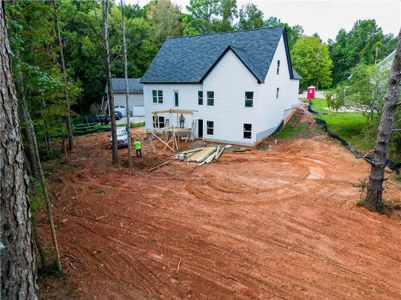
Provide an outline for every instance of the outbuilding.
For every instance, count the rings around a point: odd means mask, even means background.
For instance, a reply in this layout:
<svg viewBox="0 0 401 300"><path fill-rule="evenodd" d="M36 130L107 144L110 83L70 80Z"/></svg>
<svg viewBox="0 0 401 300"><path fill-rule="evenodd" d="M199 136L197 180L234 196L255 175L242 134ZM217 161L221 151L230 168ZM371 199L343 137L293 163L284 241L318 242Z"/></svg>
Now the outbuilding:
<svg viewBox="0 0 401 300"><path fill-rule="evenodd" d="M128 78L129 100L129 108L130 116L141 117L145 116L144 105L144 97L143 84L140 82L141 78ZM115 110L121 112L123 116L126 116L126 91L125 78L112 78L112 86L114 98L114 102ZM105 91L107 95L107 84Z"/></svg>

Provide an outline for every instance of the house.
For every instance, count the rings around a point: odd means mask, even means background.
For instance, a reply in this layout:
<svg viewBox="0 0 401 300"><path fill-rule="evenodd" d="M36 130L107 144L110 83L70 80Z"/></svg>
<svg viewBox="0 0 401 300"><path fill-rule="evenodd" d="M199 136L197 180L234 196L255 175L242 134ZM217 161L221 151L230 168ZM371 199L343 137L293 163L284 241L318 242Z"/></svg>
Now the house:
<svg viewBox="0 0 401 300"><path fill-rule="evenodd" d="M391 68L391 66L395 56L395 51L397 50L395 50L392 52L386 57L381 61L378 63L378 67L381 69L386 69L390 70Z"/></svg>
<svg viewBox="0 0 401 300"><path fill-rule="evenodd" d="M193 113L185 115L185 127L192 127L194 137L210 141L252 146L273 133L291 114L298 105L299 76L292 68L285 27L273 27L260 29L184 37L170 38L166 40L141 80L144 88L145 122L147 132L153 132L156 126L179 126L177 118L169 118L168 110L179 109L191 111ZM155 110L166 113L154 115Z"/></svg>
<svg viewBox="0 0 401 300"><path fill-rule="evenodd" d="M140 82L140 78L128 78L129 100L129 106L130 116L145 116L144 107L144 99L143 86ZM112 86L114 98L114 102L115 110L122 112L123 116L127 115L126 114L126 91L125 78L112 78ZM107 94L107 85L106 83L105 93Z"/></svg>

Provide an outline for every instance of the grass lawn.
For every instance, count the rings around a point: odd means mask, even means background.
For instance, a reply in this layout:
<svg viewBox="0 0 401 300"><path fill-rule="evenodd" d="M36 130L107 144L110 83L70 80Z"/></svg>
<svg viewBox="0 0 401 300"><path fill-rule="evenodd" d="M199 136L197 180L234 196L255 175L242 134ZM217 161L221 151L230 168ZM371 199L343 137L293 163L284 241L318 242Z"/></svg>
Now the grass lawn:
<svg viewBox="0 0 401 300"><path fill-rule="evenodd" d="M374 139L368 141L365 136L362 137L364 128L368 125L369 120L367 116L360 112L335 112L328 110L327 105L327 101L324 99L313 99L312 102L312 110L319 112L318 118L326 121L329 130L335 133L341 137L349 143L354 147L361 151L368 151L372 147L374 143Z"/></svg>
<svg viewBox="0 0 401 300"><path fill-rule="evenodd" d="M302 123L295 127L289 122L285 127L276 134L276 138L280 139L284 139L291 138L302 135L306 130L306 124Z"/></svg>

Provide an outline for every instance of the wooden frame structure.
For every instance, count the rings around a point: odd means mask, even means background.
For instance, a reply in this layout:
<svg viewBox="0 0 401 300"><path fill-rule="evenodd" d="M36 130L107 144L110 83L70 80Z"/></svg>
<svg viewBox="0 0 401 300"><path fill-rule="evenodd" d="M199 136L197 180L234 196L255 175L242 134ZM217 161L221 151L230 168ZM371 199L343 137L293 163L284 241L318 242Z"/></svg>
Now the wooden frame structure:
<svg viewBox="0 0 401 300"><path fill-rule="evenodd" d="M176 118L176 124L178 126L179 122L179 114L188 115L193 115L196 110L172 109L157 111L152 112L153 122L153 130L152 134L154 137L165 145L164 149L168 148L174 152L181 150L179 142L181 137L184 137L186 144L192 138L194 122L192 119L192 126L183 128L173 126L171 121L174 114ZM160 127L159 117L162 113L165 118L165 114L170 114L170 119L169 117L168 122L164 121L163 127Z"/></svg>

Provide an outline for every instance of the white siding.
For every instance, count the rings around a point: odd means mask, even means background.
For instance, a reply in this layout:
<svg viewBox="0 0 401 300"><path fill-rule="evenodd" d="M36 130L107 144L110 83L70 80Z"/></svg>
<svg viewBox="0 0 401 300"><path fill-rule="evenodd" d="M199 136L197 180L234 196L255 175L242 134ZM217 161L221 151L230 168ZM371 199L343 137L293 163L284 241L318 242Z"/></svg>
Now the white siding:
<svg viewBox="0 0 401 300"><path fill-rule="evenodd" d="M232 51L228 51L207 77L202 84L144 84L144 94L146 130L151 131L153 126L152 117L152 112L174 108L174 91L179 91L179 109L196 110L193 116L186 115L185 127L194 126L195 137L198 133L197 120L202 119L204 123L203 135L205 140L214 141L219 141L236 144L253 145L259 140L271 134L288 114L292 108L298 104L297 98L299 81L290 79L286 54L283 39L281 39L268 72L265 83L259 84L256 79ZM153 103L152 90L163 90L163 103ZM252 139L243 139L243 124L252 124ZM253 107L245 107L245 94L246 90L254 93ZM212 136L206 134L206 121L214 121L214 132ZM207 91L214 91L214 106L207 106ZM170 119L170 124L177 125L176 115L164 114L165 118ZM198 105L198 91L204 91L203 105ZM280 60L280 73L276 75L277 60ZM276 87L280 87L280 96L276 99Z"/></svg>
<svg viewBox="0 0 401 300"><path fill-rule="evenodd" d="M134 115L135 116L144 116L144 95L142 94L130 94L129 97L129 109L131 113L131 117L133 111ZM115 106L126 106L126 98L125 94L114 94L114 102Z"/></svg>
<svg viewBox="0 0 401 300"><path fill-rule="evenodd" d="M290 80L290 75L288 65L284 41L282 36L278 45L264 83L259 86L258 101L260 104L260 109L257 110L257 116L258 124L257 128L258 140L271 134L280 124L291 109L298 105L298 94L299 80ZM277 61L280 60L280 70L277 76ZM276 99L276 91L279 87L279 97Z"/></svg>

